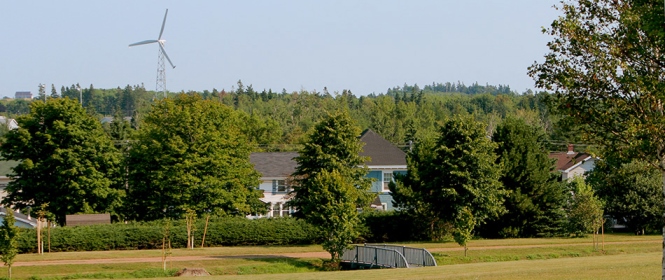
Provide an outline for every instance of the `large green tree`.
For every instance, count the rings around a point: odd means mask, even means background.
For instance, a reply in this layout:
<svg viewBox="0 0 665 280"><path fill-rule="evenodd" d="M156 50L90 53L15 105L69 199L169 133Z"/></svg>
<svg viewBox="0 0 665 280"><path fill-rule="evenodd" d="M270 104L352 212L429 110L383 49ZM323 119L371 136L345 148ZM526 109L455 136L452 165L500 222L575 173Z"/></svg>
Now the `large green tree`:
<svg viewBox="0 0 665 280"><path fill-rule="evenodd" d="M497 234L504 237L531 237L556 234L563 230L565 215L563 210L566 200L565 188L562 183L558 182L558 175L552 172L554 165L542 143L545 138L544 131L537 127L527 125L524 120L513 118L508 118L498 126L492 137L493 141L498 144L496 152L499 157L498 162L504 167L500 179L505 189L509 191L505 201L505 205L507 212L498 219L492 221L484 228L487 234Z"/></svg>
<svg viewBox="0 0 665 280"><path fill-rule="evenodd" d="M359 218L357 208L369 206L371 196L368 191L371 185L371 180L365 177L368 170L364 163L366 159L358 154L362 151L362 143L359 139L360 131L346 111L337 111L316 124L313 131L309 134L304 146L295 159L298 165L294 175L293 197L288 203L297 209L296 216L303 218L308 222L316 226L322 231L323 243L323 248L330 253L332 261L338 261L346 248L358 235Z"/></svg>
<svg viewBox="0 0 665 280"><path fill-rule="evenodd" d="M99 121L90 115L74 100L66 98L32 102L30 113L17 119L20 128L7 132L0 147L2 159L20 161L9 176L12 180L7 187L8 196L3 199L3 203L21 208L28 207L35 208L48 202L48 211L55 214L57 221L62 225L66 214L87 213L109 213L115 215L124 195L119 170L121 159L120 153L114 148L109 137L105 134Z"/></svg>
<svg viewBox="0 0 665 280"><path fill-rule="evenodd" d="M418 213L420 217L429 217L432 227L441 222L465 226L455 230L468 238L469 229L483 223L488 219L496 217L504 211L503 201L506 192L499 180L501 165L496 163L497 159L495 152L496 145L489 140L485 133L485 126L468 117L454 117L443 124L435 141L421 141L414 152L409 153L407 174L391 186L395 206L414 213Z"/></svg>
<svg viewBox="0 0 665 280"><path fill-rule="evenodd" d="M265 204L259 202L260 193L256 188L259 184L259 175L254 169L249 160L251 149L247 136L243 134L240 113L218 102L202 99L197 95L180 94L172 98L166 98L156 102L151 112L146 115L136 138L129 149L128 162L128 180L127 213L130 218L138 220L154 220L166 217L181 217L189 209L196 211L200 216L209 213L217 215L242 215L265 212Z"/></svg>
<svg viewBox="0 0 665 280"><path fill-rule="evenodd" d="M552 91L552 107L558 112L567 116L580 125L590 138L626 157L641 158L653 163L665 174L665 115L663 111L663 102L665 98L665 39L663 4L662 0L578 0L562 2L558 9L563 13L543 32L552 37L548 45L550 51L542 63L536 63L529 68L529 75L535 79L537 86ZM662 275L665 280L665 241L663 248ZM665 175L663 186L665 191Z"/></svg>
<svg viewBox="0 0 665 280"><path fill-rule="evenodd" d="M622 160L608 155L601 160L597 161L595 167L589 174L586 180L591 185L598 197L604 201L605 213L617 219L619 223L624 224L635 233L654 230L662 228L662 222L660 218L665 208L663 204L664 197L661 188L662 180L660 171L643 161L637 160Z"/></svg>

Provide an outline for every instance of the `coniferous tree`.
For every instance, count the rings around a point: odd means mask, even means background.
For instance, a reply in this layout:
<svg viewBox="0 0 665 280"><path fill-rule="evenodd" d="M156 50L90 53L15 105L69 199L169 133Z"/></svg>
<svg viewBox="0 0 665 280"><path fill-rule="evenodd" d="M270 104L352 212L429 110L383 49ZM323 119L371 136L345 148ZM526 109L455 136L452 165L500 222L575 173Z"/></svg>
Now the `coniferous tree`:
<svg viewBox="0 0 665 280"><path fill-rule="evenodd" d="M53 83L51 86L51 93L50 98L56 98L60 97Z"/></svg>
<svg viewBox="0 0 665 280"><path fill-rule="evenodd" d="M110 137L114 140L124 140L129 139L132 132L132 128L130 123L123 117L121 110L117 110L112 121L108 125L109 133Z"/></svg>
<svg viewBox="0 0 665 280"><path fill-rule="evenodd" d="M563 210L566 200L565 189L558 179L558 175L552 172L554 165L547 152L541 143L545 136L543 131L536 127L529 126L522 119L508 118L498 126L492 137L493 141L498 144L496 152L499 157L497 161L504 167L500 179L505 189L509 191L505 201L505 205L507 212L497 219L492 221L484 228L488 235L497 234L502 237L531 237L557 234L563 230L565 214Z"/></svg>
<svg viewBox="0 0 665 280"><path fill-rule="evenodd" d="M457 229L458 233L468 231L468 222L473 221L475 226L480 225L490 218L496 217L504 211L503 203L505 192L499 180L501 168L496 162L495 145L486 137L483 125L467 117L456 117L443 124L436 139L432 141L421 141L408 156L408 168L406 176L399 177L396 183L390 186L395 206L416 214L418 218L429 218L432 233L436 232L436 226L442 223L465 225L464 229Z"/></svg>

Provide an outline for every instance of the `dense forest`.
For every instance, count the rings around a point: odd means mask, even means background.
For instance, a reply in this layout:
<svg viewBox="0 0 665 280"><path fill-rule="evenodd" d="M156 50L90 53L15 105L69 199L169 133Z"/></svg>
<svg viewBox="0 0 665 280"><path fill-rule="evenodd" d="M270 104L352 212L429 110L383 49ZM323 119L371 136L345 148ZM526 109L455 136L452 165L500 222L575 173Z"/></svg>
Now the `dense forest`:
<svg viewBox="0 0 665 280"><path fill-rule="evenodd" d="M237 86L228 91L216 89L185 93L199 95L204 99L216 100L248 114L247 123L252 127L248 131L260 150L294 150L304 134L323 116L339 108L347 108L360 127L372 129L393 143L403 147L410 142L432 134L437 124L455 115L468 115L487 125L487 134L491 135L496 126L508 116L514 116L543 129L547 136L546 141L550 150L563 150L566 143L577 143L582 141L573 130L557 117L549 115L545 105L547 94L528 91L520 94L503 85L480 85L476 83L468 86L460 82L434 83L421 87L416 84L399 86L387 89L386 93L356 96L349 90L330 93L324 88L323 92L313 91L276 92L270 89L258 91L251 85L245 86L242 81L238 81ZM131 119L133 128L139 127L142 118L150 109L155 100L164 97L159 93L147 90L141 85L119 87L112 89L98 89L91 85L87 88L74 84L70 86L61 86L59 92L53 84L49 95L42 86L34 100L5 99L0 102L0 113L13 117L29 112L29 103L46 98L62 97L81 100L86 110L100 119L119 115ZM168 93L172 96L178 93Z"/></svg>

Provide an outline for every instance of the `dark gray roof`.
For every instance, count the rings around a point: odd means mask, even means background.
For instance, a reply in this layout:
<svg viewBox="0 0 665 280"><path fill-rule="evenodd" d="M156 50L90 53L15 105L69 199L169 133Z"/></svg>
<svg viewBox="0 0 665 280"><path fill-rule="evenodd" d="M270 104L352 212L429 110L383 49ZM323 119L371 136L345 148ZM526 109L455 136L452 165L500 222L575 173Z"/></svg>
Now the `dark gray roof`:
<svg viewBox="0 0 665 280"><path fill-rule="evenodd" d="M367 129L361 135L359 139L365 143L361 156L367 156L372 159L365 164L370 165L393 165L406 166L406 154L400 149L371 130ZM250 154L250 162L254 165L256 170L261 173L262 177L288 177L297 169L297 162L293 159L299 155L297 152L261 152Z"/></svg>
<svg viewBox="0 0 665 280"><path fill-rule="evenodd" d="M406 154L397 147L370 129L366 129L361 135L359 139L365 143L361 156L367 156L372 159L365 164L369 165L397 165L406 166Z"/></svg>
<svg viewBox="0 0 665 280"><path fill-rule="evenodd" d="M288 177L295 171L297 164L294 158L298 156L298 152L265 152L261 153L252 153L250 156L251 163L254 164L256 170L262 174L262 177Z"/></svg>

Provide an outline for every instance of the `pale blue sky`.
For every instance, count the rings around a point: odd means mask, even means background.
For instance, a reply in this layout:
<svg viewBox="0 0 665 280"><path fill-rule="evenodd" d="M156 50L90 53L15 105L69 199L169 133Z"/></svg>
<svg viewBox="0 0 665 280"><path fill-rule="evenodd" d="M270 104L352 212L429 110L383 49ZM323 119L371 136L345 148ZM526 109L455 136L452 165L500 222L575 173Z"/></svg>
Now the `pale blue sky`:
<svg viewBox="0 0 665 280"><path fill-rule="evenodd" d="M230 89L239 79L258 90L271 88L276 91L313 90L321 91L326 86L330 92L349 89L357 95L383 92L390 87L416 83L422 86L434 82L461 81L468 85L472 83L506 84L519 93L534 87L533 80L526 75L526 68L535 61L542 61L549 38L541 33L541 27L549 25L560 13L551 7L559 1L553 0L418 0L400 1L380 0L296 1L77 1L4 1L0 10L0 96L13 96L16 91L29 90L36 94L39 82L58 87L78 83L87 88L91 83L97 88L110 88L143 83L148 90L155 90L158 49L155 44L129 48L128 43L157 38L166 7L169 11L164 34L167 53L177 67L166 71L168 91Z"/></svg>

